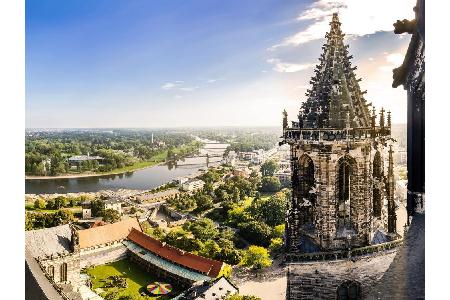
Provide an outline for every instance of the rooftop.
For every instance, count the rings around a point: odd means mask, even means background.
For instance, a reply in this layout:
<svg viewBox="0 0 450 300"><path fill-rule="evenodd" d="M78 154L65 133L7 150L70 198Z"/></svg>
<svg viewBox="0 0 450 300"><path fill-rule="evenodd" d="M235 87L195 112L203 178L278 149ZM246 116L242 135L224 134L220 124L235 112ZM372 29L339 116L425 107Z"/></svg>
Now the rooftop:
<svg viewBox="0 0 450 300"><path fill-rule="evenodd" d="M136 218L129 218L115 223L97 227L87 229L78 231L79 237L80 249L82 249L104 244L111 242L122 240L126 238L132 229L138 232L142 231L142 230L138 221Z"/></svg>
<svg viewBox="0 0 450 300"><path fill-rule="evenodd" d="M168 245L145 234L138 230L132 229L127 238L134 243L164 259L198 272L202 273L212 278L214 278L218 276L224 263L222 262L199 256L179 249Z"/></svg>
<svg viewBox="0 0 450 300"><path fill-rule="evenodd" d="M67 224L54 227L28 231L25 232L25 246L27 251L35 258L40 257L44 257L48 255L55 255L60 253L64 253L71 252L70 246L71 242L71 231L70 226Z"/></svg>

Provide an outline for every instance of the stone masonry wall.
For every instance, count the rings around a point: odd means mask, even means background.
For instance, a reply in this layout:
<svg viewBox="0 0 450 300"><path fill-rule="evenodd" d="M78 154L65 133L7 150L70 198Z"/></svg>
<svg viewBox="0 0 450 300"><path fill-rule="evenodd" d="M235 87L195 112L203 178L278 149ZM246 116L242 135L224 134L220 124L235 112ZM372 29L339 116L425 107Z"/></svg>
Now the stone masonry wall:
<svg viewBox="0 0 450 300"><path fill-rule="evenodd" d="M83 268L89 266L101 265L122 259L127 257L127 248L122 244L116 244L108 246L101 248L99 248L84 252L81 254L80 263L80 267Z"/></svg>
<svg viewBox="0 0 450 300"><path fill-rule="evenodd" d="M287 300L336 299L338 286L347 281L355 281L359 283L361 287L361 297L365 298L390 266L396 254L396 250L390 250L392 251L379 253L375 255L350 260L328 261L297 263L288 265L288 273Z"/></svg>
<svg viewBox="0 0 450 300"><path fill-rule="evenodd" d="M360 247L370 243L376 230L387 231L387 197L383 187L381 197L381 217L373 217L373 164L375 153L379 150L381 157L381 161L385 163L385 149L380 142L374 148L370 139L364 142L349 144L342 142L327 146L310 144L291 145L292 156L296 158L292 163L292 167L298 167L298 162L303 155L308 155L313 161L315 174L317 202L312 212L316 230L315 241L325 249L332 249L345 248L348 242L344 239L336 239L336 232L337 221L336 216L336 207L339 160L346 156L353 162L353 172L351 178L351 198L350 207L352 224L356 231L356 235L351 240L351 246ZM287 227L289 235L292 239L288 243L295 243L297 228ZM298 207L299 213L306 213L305 207ZM302 180L293 176L292 180ZM383 175L385 175L386 168L383 168ZM298 184L293 184L294 189ZM297 199L300 204L302 199ZM293 219L290 215L289 221ZM296 195L295 190L292 195Z"/></svg>

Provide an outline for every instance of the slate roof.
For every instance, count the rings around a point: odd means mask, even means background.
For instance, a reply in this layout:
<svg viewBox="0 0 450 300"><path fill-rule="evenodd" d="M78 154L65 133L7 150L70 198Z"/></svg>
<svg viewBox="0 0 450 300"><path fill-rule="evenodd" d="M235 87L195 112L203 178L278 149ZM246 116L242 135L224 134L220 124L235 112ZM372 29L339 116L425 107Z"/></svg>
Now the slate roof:
<svg viewBox="0 0 450 300"><path fill-rule="evenodd" d="M122 240L126 238L130 232L133 227L137 232L141 232L142 230L138 221L136 218L129 218L115 223L97 227L87 229L78 231L79 237L80 249L88 248L93 246L105 244L110 242Z"/></svg>
<svg viewBox="0 0 450 300"><path fill-rule="evenodd" d="M168 245L145 234L138 230L132 229L128 236L128 240L155 254L159 257L187 268L205 274L213 279L218 276L223 265L223 262L210 259L190 253Z"/></svg>
<svg viewBox="0 0 450 300"><path fill-rule="evenodd" d="M70 248L71 238L71 230L68 224L54 227L28 231L25 232L25 247L34 258L40 257L44 257L47 255L53 255L66 252L71 252Z"/></svg>

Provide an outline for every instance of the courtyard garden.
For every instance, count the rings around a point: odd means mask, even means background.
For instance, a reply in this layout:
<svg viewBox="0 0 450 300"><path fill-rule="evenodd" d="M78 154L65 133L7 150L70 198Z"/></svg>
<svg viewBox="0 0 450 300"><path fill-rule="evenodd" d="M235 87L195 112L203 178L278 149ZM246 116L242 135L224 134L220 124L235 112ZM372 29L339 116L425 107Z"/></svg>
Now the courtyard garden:
<svg viewBox="0 0 450 300"><path fill-rule="evenodd" d="M166 282L162 278L158 278L140 268L129 260L127 258L122 260L103 265L93 267L86 270L92 281L92 290L96 292L106 300L132 300L137 299L160 300L171 299L181 291L174 285L173 291L166 295L152 295L147 290L148 285L159 281ZM171 281L167 283L173 284Z"/></svg>

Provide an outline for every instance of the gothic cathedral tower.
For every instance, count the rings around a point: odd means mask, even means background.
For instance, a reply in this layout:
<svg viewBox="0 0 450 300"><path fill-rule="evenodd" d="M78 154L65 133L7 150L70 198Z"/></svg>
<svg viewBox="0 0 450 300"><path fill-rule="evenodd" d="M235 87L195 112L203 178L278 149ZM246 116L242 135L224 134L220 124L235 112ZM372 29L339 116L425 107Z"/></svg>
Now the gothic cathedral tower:
<svg viewBox="0 0 450 300"><path fill-rule="evenodd" d="M344 45L338 14L333 14L330 31L325 36L326 42L310 83L312 87L306 92L307 99L301 106L298 122L292 122L290 128L287 121L287 112L283 113L283 143L290 144L292 179L292 198L286 215L286 247L288 253L321 252L359 247L386 242L397 238L394 193L394 183L391 128L391 113L380 110L378 122L374 107L370 112L369 105L364 98L365 91L360 90L359 81L356 77L350 61L352 57L348 52L348 45Z"/></svg>

